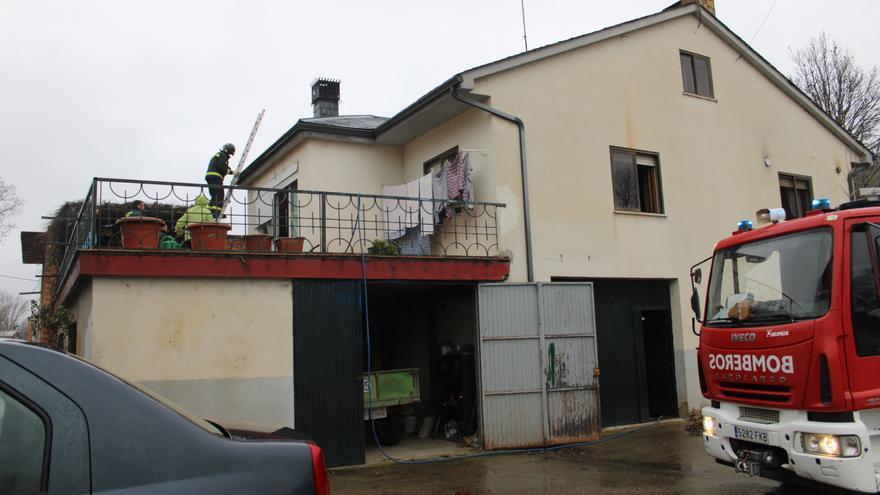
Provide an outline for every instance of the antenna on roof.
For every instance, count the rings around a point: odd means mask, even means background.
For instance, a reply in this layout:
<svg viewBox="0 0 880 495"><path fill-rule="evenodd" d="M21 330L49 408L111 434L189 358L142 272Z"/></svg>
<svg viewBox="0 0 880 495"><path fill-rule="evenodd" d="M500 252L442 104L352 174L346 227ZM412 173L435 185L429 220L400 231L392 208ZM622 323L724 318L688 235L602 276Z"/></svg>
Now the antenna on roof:
<svg viewBox="0 0 880 495"><path fill-rule="evenodd" d="M528 51L527 37L526 30L525 14L524 7L524 0L521 0L522 19L523 25L523 30L524 36L523 34L525 49L525 51Z"/></svg>

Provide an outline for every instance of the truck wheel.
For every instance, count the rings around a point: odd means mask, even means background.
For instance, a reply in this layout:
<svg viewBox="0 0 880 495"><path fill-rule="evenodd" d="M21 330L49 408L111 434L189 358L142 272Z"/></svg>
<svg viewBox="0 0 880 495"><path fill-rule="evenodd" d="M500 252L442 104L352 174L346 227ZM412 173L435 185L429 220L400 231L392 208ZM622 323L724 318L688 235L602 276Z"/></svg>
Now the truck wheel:
<svg viewBox="0 0 880 495"><path fill-rule="evenodd" d="M385 418L376 421L376 431L379 441L382 445L393 446L399 443L402 438L404 430L404 425L403 416L399 414L392 414Z"/></svg>

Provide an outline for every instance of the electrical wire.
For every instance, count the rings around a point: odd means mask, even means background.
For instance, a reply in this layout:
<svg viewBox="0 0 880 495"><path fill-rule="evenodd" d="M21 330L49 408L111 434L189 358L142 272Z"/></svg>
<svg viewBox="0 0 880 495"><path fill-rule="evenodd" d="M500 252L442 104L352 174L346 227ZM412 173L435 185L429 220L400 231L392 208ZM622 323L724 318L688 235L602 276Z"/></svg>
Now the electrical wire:
<svg viewBox="0 0 880 495"><path fill-rule="evenodd" d="M0 277L5 278L30 282L34 282L34 279L23 278L19 277L6 275L0 274Z"/></svg>
<svg viewBox="0 0 880 495"><path fill-rule="evenodd" d="M378 437L374 418L372 412L372 390L368 389L368 415L373 439L378 449L385 458L395 464L402 465L418 465L435 464L484 457L519 454L538 453L543 453L573 448L596 445L620 438L656 425L663 418L662 416L652 423L636 428L608 435L597 440L564 444L547 447L498 450L449 457L441 457L418 460L402 460L394 458L385 450ZM371 329L370 325L367 269L364 245L363 227L360 223L360 207L361 197L357 194L357 212L354 229L358 231L361 254L363 297L367 354L367 383L372 387L370 379L372 372Z"/></svg>
<svg viewBox="0 0 880 495"><path fill-rule="evenodd" d="M770 14L775 6L778 0L774 0L770 8L767 13L764 17L756 31L752 37L749 42L749 44L751 44L757 36L760 31L764 25Z"/></svg>

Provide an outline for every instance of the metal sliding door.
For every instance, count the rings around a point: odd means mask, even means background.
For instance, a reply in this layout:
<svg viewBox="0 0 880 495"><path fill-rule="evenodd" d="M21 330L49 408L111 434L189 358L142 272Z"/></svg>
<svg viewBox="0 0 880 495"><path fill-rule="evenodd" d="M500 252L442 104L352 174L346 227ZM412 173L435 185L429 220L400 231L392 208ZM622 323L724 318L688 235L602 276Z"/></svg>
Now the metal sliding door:
<svg viewBox="0 0 880 495"><path fill-rule="evenodd" d="M596 340L592 283L552 283L548 284L487 284L479 286L480 361L483 439L485 448L539 446L588 440L599 434L599 420Z"/></svg>

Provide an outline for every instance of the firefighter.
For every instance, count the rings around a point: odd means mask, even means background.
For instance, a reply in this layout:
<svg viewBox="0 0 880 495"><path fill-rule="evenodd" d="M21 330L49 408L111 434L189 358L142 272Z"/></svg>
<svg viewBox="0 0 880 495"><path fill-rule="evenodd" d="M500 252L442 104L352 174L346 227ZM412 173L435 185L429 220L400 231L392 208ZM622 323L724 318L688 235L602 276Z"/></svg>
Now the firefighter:
<svg viewBox="0 0 880 495"><path fill-rule="evenodd" d="M184 237L184 246L189 247L191 238L189 231L187 230L187 226L192 223L200 223L213 221L212 210L209 209L209 200L201 193L195 200L194 205L188 209L177 221L175 227L175 232L178 237Z"/></svg>
<svg viewBox="0 0 880 495"><path fill-rule="evenodd" d="M228 162L235 152L234 144L228 143L222 146L218 152L214 154L209 163L205 177L205 180L208 185L211 197L209 207L214 220L220 215L224 199L223 183L225 176L232 173Z"/></svg>

